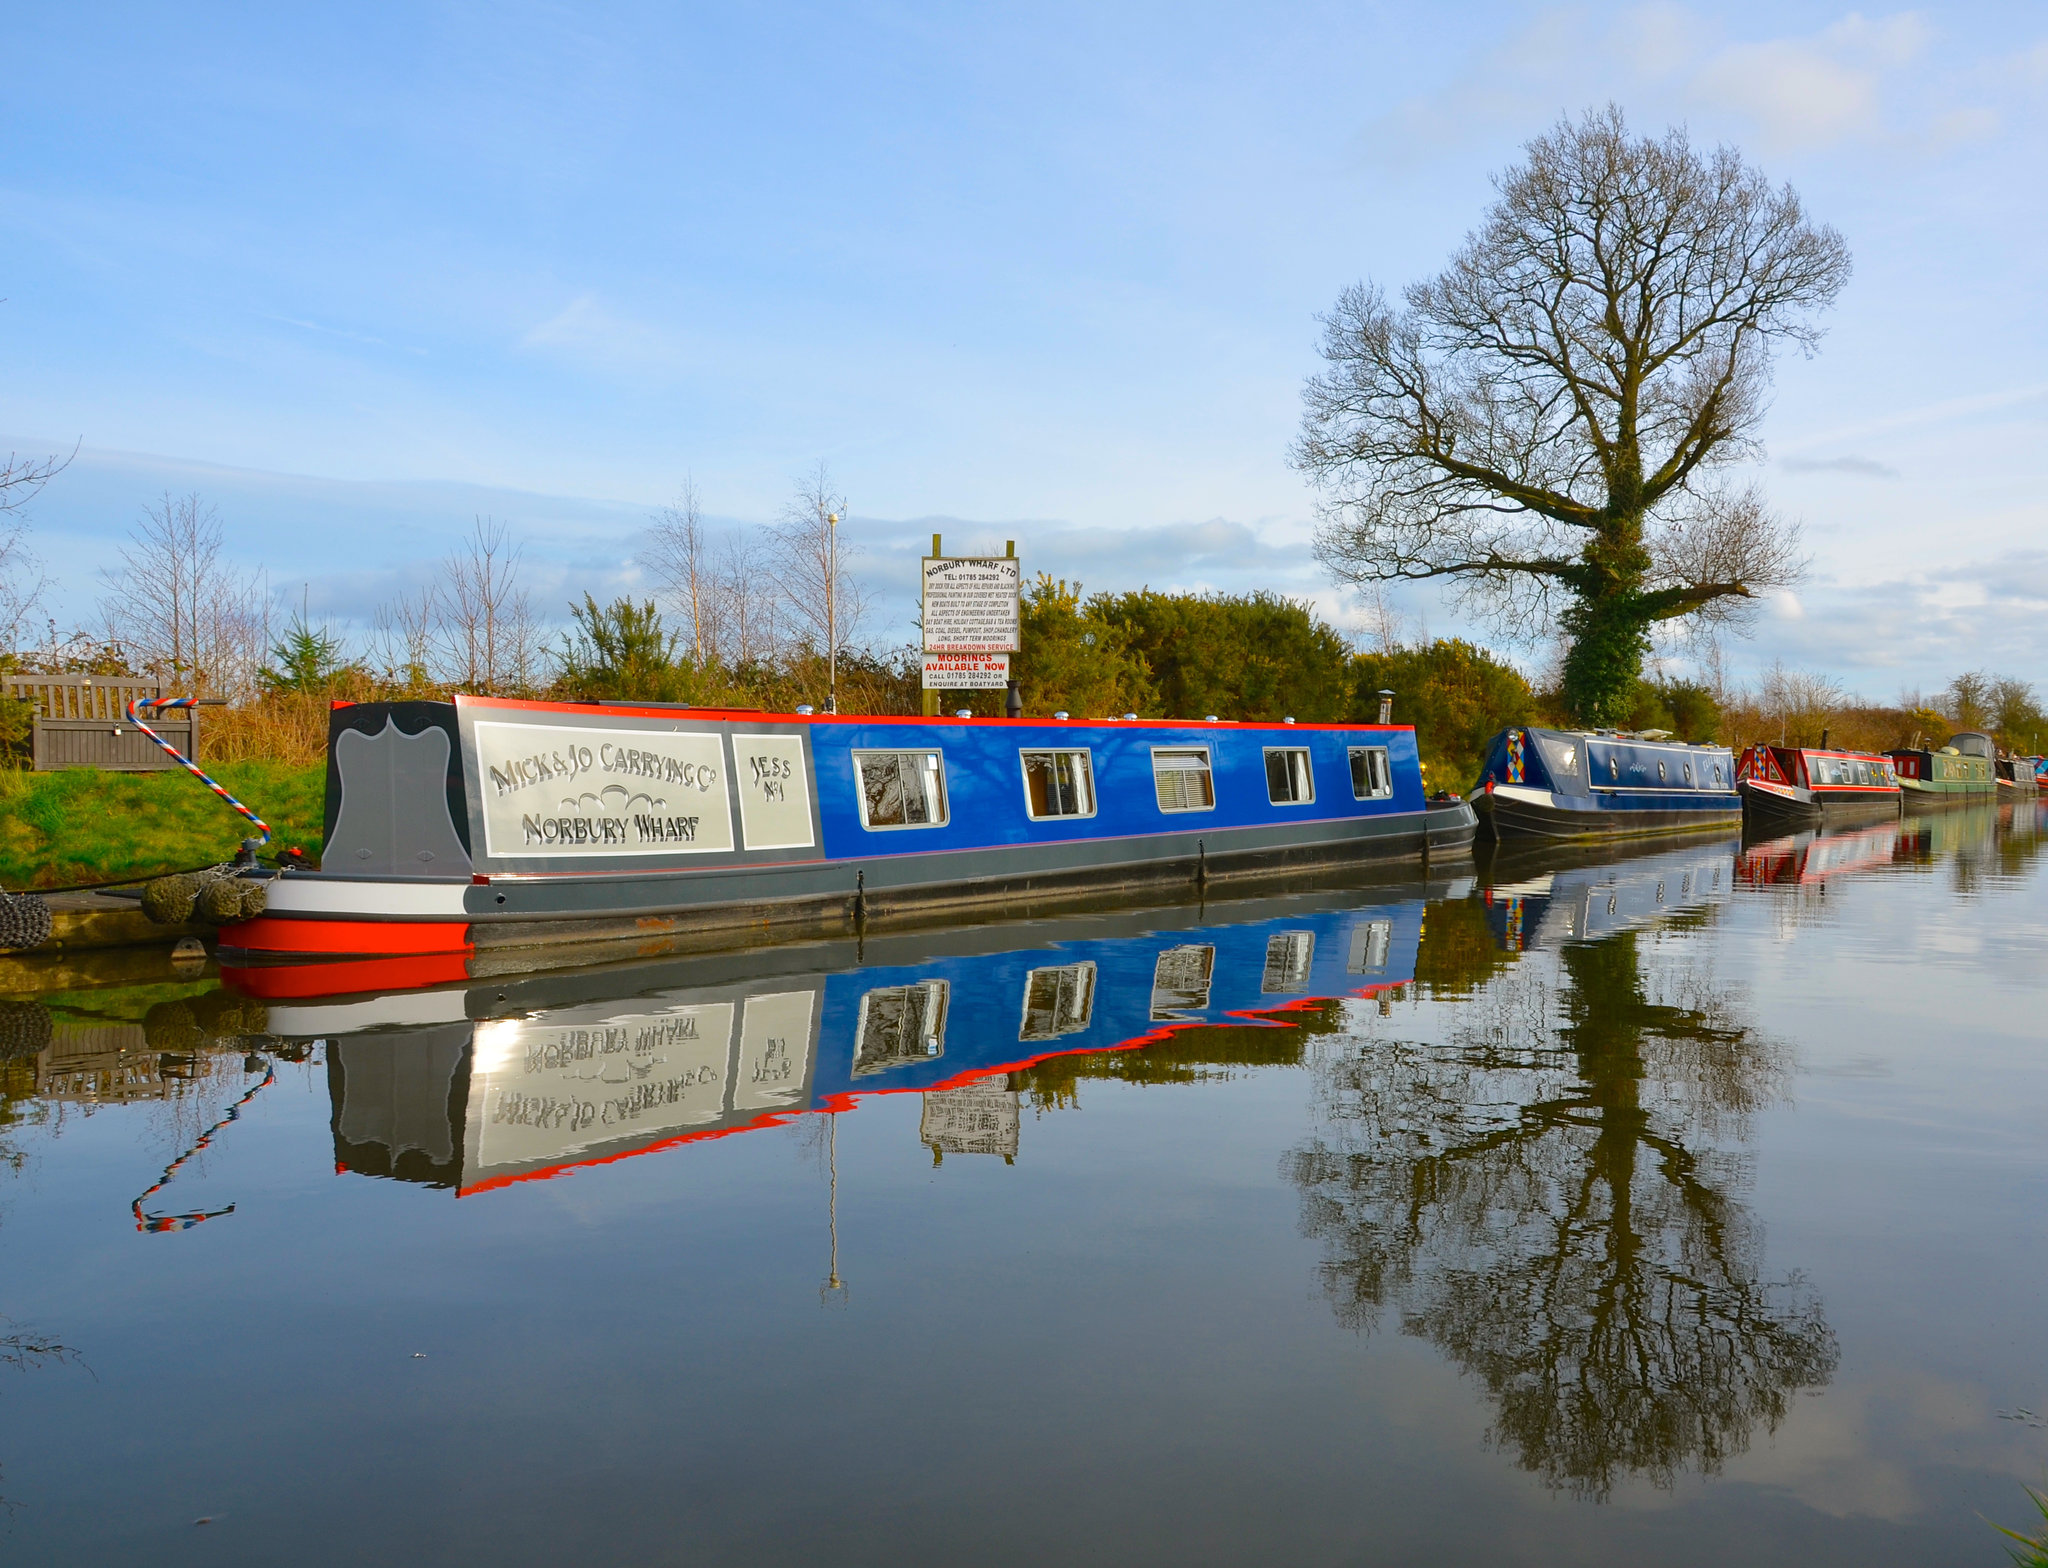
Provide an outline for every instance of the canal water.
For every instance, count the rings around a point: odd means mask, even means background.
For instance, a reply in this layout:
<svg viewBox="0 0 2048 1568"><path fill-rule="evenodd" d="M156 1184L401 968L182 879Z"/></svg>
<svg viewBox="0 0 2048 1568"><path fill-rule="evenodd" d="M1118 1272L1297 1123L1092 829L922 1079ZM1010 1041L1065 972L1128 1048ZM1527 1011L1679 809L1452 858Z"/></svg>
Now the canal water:
<svg viewBox="0 0 2048 1568"><path fill-rule="evenodd" d="M170 967L0 1005L0 1555L32 1563L1009 1563L1996 1564L2048 1475L2048 893L2030 804L1773 843L1696 842L1592 860L1552 853L1438 866L1425 883L476 981L468 989L323 1001L249 997Z"/></svg>

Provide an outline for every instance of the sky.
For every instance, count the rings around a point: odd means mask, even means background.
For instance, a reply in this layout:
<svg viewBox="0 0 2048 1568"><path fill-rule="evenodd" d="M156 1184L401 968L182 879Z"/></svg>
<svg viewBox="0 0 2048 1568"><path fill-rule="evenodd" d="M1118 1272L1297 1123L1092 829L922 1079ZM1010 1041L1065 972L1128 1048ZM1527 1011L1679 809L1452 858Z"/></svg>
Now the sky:
<svg viewBox="0 0 2048 1568"><path fill-rule="evenodd" d="M951 551L1017 545L1025 566L1101 588L1270 589L1310 598L1347 630L1367 621L1312 560L1313 495L1287 461L1324 311L1360 278L1395 289L1438 270L1485 211L1492 176L1561 115L1616 101L1637 129L1732 143L1846 237L1856 268L1816 356L1780 360L1756 478L1804 534L1810 571L1725 652L1738 680L1780 659L1881 699L1978 667L2048 683L2048 11L2036 3L1861 12L1784 0L1770 5L532 5L38 6L15 17L0 111L0 450L77 453L30 513L60 622L87 622L128 529L159 494L198 491L218 509L234 560L345 632L428 573L482 514L523 540L525 581L544 606L651 586L635 556L649 518L689 477L720 526L761 527L819 461L847 495L881 641L910 635L916 560L939 530ZM1496 637L1426 590L1392 600L1408 634Z"/></svg>

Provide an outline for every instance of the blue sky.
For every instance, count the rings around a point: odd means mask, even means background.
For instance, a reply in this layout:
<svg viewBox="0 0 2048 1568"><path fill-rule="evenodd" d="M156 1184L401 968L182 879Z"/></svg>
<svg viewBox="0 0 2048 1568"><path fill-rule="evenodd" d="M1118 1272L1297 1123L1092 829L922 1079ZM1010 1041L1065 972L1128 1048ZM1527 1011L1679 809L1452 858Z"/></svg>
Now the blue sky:
<svg viewBox="0 0 2048 1568"><path fill-rule="evenodd" d="M426 569L482 511L518 530L541 598L634 585L634 536L689 472L715 516L751 526L773 517L798 472L824 459L847 492L885 612L905 632L914 559L937 527L959 544L1016 538L1026 563L1103 587L1281 588L1357 620L1309 559L1310 495L1285 462L1322 310L1360 276L1395 286L1438 268L1489 199L1488 175L1559 114L1614 98L1645 131L1684 121L1701 140L1731 139L1846 234L1858 269L1818 357L1781 364L1761 477L1815 556L1811 577L1730 654L1737 671L1784 657L1879 697L1980 665L2048 683L2048 291L2040 261L2048 235L2048 13L2035 3L1887 13L1785 3L1763 6L657 6L41 7L15 18L0 126L0 445L81 453L36 504L33 523L66 619L90 615L95 567L158 491L199 489L219 506L236 558L344 624ZM1470 630L1420 594L1403 602L1415 630Z"/></svg>

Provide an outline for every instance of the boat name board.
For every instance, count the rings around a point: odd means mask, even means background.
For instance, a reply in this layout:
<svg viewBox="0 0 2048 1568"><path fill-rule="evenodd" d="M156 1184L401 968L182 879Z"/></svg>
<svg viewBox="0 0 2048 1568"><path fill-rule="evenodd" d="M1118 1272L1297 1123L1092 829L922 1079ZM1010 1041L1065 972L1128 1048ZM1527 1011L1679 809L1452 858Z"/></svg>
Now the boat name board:
<svg viewBox="0 0 2048 1568"><path fill-rule="evenodd" d="M473 725L486 853L494 857L660 855L729 852L736 847L731 797L738 796L740 825L747 849L808 848L814 843L809 782L802 737L789 734L734 734L730 789L725 738L722 734L521 724L480 719Z"/></svg>

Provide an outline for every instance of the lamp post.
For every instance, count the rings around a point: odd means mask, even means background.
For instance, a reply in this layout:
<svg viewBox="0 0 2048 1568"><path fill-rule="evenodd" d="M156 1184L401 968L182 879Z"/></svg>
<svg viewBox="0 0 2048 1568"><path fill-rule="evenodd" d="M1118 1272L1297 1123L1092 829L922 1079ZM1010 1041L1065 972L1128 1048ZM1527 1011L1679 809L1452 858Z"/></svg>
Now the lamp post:
<svg viewBox="0 0 2048 1568"><path fill-rule="evenodd" d="M825 707L826 712L836 714L836 598L837 540L836 530L839 519L839 513L831 512L827 514L828 530L828 547L825 576L828 646L828 695Z"/></svg>

